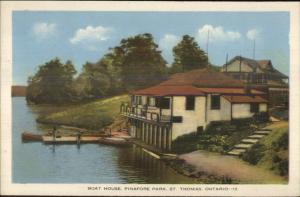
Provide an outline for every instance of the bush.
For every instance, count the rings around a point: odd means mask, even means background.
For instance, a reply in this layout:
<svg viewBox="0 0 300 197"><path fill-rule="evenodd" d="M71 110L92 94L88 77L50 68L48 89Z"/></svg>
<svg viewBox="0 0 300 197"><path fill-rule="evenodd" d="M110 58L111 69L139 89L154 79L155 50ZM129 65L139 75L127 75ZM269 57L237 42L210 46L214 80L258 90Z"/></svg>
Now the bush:
<svg viewBox="0 0 300 197"><path fill-rule="evenodd" d="M282 134L278 140L272 143L272 150L273 154L272 161L272 169L274 170L278 170L279 174L282 176L287 176L288 174L289 169L288 151L288 132L286 132Z"/></svg>
<svg viewBox="0 0 300 197"><path fill-rule="evenodd" d="M288 175L289 166L289 162L286 158L285 160L280 161L278 165L278 168L281 176L285 176Z"/></svg>
<svg viewBox="0 0 300 197"><path fill-rule="evenodd" d="M265 146L259 143L258 143L254 145L242 155L242 159L245 161L249 162L251 164L256 165L264 155L264 151L266 150Z"/></svg>
<svg viewBox="0 0 300 197"><path fill-rule="evenodd" d="M215 122L211 122L207 127L205 131L205 133L210 134L214 134L225 135L236 131L237 126L233 124L229 121L213 121Z"/></svg>
<svg viewBox="0 0 300 197"><path fill-rule="evenodd" d="M184 153L193 151L197 149L197 145L196 141L197 136L196 133L189 133L191 134L186 134L178 137L172 144L172 150L177 153Z"/></svg>
<svg viewBox="0 0 300 197"><path fill-rule="evenodd" d="M183 153L201 149L220 153L224 153L232 149L234 145L240 142L240 140L253 133L253 132L257 126L254 122L252 118L246 118L248 119L243 119L232 121L215 121L210 123L206 128L204 132L198 134L195 132L178 137L173 143L172 146L173 151L177 153Z"/></svg>
<svg viewBox="0 0 300 197"><path fill-rule="evenodd" d="M276 151L283 150L287 150L288 148L289 143L289 139L288 139L289 137L288 132L284 132L286 133L283 133L281 137L278 139L279 140L272 143L272 148Z"/></svg>
<svg viewBox="0 0 300 197"><path fill-rule="evenodd" d="M260 112L253 115L253 117L254 121L258 123L267 122L269 120L269 116L267 112Z"/></svg>

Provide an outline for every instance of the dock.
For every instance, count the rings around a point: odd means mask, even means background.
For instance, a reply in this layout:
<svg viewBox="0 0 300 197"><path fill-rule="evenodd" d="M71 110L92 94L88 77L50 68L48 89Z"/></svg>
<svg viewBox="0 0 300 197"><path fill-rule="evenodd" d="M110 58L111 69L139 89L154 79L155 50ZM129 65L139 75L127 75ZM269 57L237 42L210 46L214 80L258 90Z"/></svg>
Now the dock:
<svg viewBox="0 0 300 197"><path fill-rule="evenodd" d="M78 142L78 137L76 136L63 136L55 138L52 137L54 136L42 136L42 142L46 144L77 144ZM80 139L80 142L81 144L86 143L99 143L99 141L102 137L84 136L83 135Z"/></svg>
<svg viewBox="0 0 300 197"><path fill-rule="evenodd" d="M54 137L53 135L47 135L37 134L29 132L23 132L22 134L22 138L23 142L41 142L45 144L78 144L76 145L84 144L100 144L115 145L119 146L120 145L129 145L131 144L129 140L126 140L131 137L125 132L114 132L113 131L111 135L105 134L96 134L92 135L90 134L74 135L76 134L71 135L65 134L66 135L61 135L61 134Z"/></svg>

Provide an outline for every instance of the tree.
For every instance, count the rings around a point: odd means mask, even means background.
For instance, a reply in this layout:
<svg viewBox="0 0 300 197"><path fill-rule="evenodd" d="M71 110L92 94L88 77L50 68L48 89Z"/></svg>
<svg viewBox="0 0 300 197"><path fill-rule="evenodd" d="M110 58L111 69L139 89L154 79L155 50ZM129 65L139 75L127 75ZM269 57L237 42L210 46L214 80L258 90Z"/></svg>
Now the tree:
<svg viewBox="0 0 300 197"><path fill-rule="evenodd" d="M163 58L160 51L158 49L158 45L155 43L151 34L145 33L147 34L141 34L121 40L120 46L114 47L113 52L114 56L113 65L121 69L121 77L125 87L128 90L140 88L148 86L155 84L159 82L166 77L166 62Z"/></svg>
<svg viewBox="0 0 300 197"><path fill-rule="evenodd" d="M98 62L94 63L87 62L83 67L82 73L79 75L75 81L75 85L74 86L76 90L77 95L82 99L87 98L95 98L109 96L117 94L122 92L123 88L120 73L121 72L120 67L114 65L117 57L114 53L108 53L101 58Z"/></svg>
<svg viewBox="0 0 300 197"><path fill-rule="evenodd" d="M196 41L194 41L194 38L188 35L184 35L181 41L173 48L174 62L172 66L176 69L172 69L177 72L181 67L181 71L186 71L199 68L206 68L209 64L207 55L198 45Z"/></svg>
<svg viewBox="0 0 300 197"><path fill-rule="evenodd" d="M83 69L82 72L77 78L75 81L74 85L78 98L79 96L82 101L82 99L91 98L96 98L103 97L107 95L107 92L111 85L110 80L108 76L104 67L100 64L95 64L88 62L87 62L83 65Z"/></svg>
<svg viewBox="0 0 300 197"><path fill-rule="evenodd" d="M68 61L63 65L58 58L54 58L56 59L51 60L43 65L39 66L39 70L34 76L30 76L28 80L28 86L27 93L26 97L27 101L35 103L61 103L71 101L73 96L73 87L72 89L73 78L76 73L76 71L72 62Z"/></svg>

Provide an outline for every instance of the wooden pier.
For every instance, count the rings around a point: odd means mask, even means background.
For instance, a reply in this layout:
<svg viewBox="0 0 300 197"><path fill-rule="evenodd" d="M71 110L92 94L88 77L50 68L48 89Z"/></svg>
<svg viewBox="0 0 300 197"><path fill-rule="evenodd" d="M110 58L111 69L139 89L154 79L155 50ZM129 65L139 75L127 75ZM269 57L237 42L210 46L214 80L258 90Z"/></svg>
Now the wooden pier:
<svg viewBox="0 0 300 197"><path fill-rule="evenodd" d="M79 141L77 136L62 136L57 138L53 138L53 136L42 136L42 141L46 144L74 144L81 143L79 144L88 143L99 143L99 141L102 137L84 136L80 137Z"/></svg>
<svg viewBox="0 0 300 197"><path fill-rule="evenodd" d="M22 132L22 138L23 142L41 142L45 144L78 144L76 145L85 144L97 144L102 143L100 144L117 145L126 145L126 146L131 144L127 139L131 137L127 134L129 133L121 132L112 132L112 135L101 134L89 135L81 134L83 135L60 135L56 136L50 135L46 135L36 134L28 132L24 132L23 134Z"/></svg>

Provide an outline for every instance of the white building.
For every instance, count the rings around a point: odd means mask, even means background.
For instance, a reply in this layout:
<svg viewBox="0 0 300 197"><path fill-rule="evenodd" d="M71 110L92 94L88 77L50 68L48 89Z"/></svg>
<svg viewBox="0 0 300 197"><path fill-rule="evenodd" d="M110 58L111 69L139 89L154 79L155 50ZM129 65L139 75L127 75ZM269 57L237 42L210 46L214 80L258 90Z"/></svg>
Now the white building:
<svg viewBox="0 0 300 197"><path fill-rule="evenodd" d="M132 92L131 103L123 104L121 108L122 115L127 116L131 126L130 131L131 135L147 144L157 148L163 151L169 151L172 147L172 141L179 136L193 132L202 132L210 122L252 117L255 113L262 112L267 112L268 108L264 93L256 90L245 89L244 84L240 81L232 78L220 72L210 72L199 69L173 75L166 81L158 85L148 88Z"/></svg>

